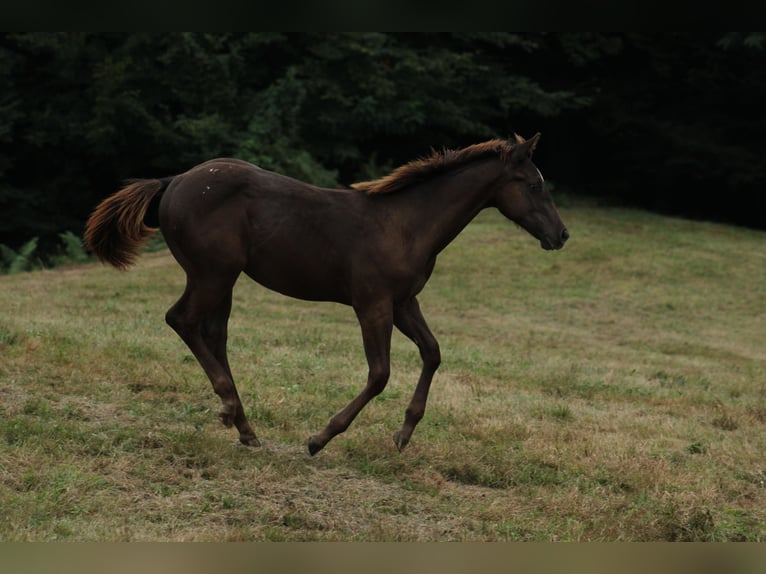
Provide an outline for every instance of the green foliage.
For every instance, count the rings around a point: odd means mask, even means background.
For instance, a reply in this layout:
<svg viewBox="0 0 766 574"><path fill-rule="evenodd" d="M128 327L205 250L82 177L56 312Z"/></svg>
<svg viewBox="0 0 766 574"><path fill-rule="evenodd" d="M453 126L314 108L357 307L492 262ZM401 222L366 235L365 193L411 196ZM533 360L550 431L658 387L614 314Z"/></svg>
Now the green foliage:
<svg viewBox="0 0 766 574"><path fill-rule="evenodd" d="M617 33L99 33L0 33L0 241L16 251L33 237L39 237L38 252L47 258L58 251L62 232L78 231L95 205L128 178L173 175L214 156L236 156L289 175L324 186L344 185L378 175L435 147L467 145L487 138L543 132L541 164L547 177L579 193L613 194L648 207L764 225L762 188L766 167L760 160L766 123L760 110L766 86L764 33ZM740 202L719 202L720 189L737 189Z"/></svg>
<svg viewBox="0 0 766 574"><path fill-rule="evenodd" d="M728 32L719 40L718 45L727 50L742 47L759 50L766 48L766 34L759 32Z"/></svg>
<svg viewBox="0 0 766 574"><path fill-rule="evenodd" d="M35 237L23 244L17 252L5 245L0 245L0 271L8 273L16 273L33 269L38 264L34 257L39 238Z"/></svg>
<svg viewBox="0 0 766 574"><path fill-rule="evenodd" d="M54 254L44 258L39 252L37 236L33 238L21 246L17 251L4 244L0 244L0 272L9 274L27 271L42 267L57 267L62 265L83 263L91 259L84 248L81 238L70 231L66 231L59 234L59 241ZM160 243L154 250L164 248L164 241Z"/></svg>
<svg viewBox="0 0 766 574"><path fill-rule="evenodd" d="M91 259L84 247L81 238L70 231L66 231L58 235L59 241L53 254L46 257L38 251L38 237L33 238L23 245L17 251L4 244L0 244L0 273L15 273L32 270L43 267L48 268L84 263ZM160 236L146 247L146 251L156 251L167 247Z"/></svg>
<svg viewBox="0 0 766 574"><path fill-rule="evenodd" d="M60 253L52 258L52 263L56 265L82 263L90 259L84 248L81 238L70 231L66 231L58 235L61 243Z"/></svg>
<svg viewBox="0 0 766 574"><path fill-rule="evenodd" d="M0 208L7 216L0 224L0 242L17 249L32 236L40 237L41 253L55 253L61 232L79 228L96 203L127 178L178 173L213 156L233 155L326 187L365 178L374 153L380 165L396 165L435 146L472 143L482 138L529 130L512 119L520 113L550 117L584 105L585 99L565 89L551 89L516 66L540 49L539 38L514 34L256 33L172 33L163 35L135 33L9 33L0 35Z"/></svg>

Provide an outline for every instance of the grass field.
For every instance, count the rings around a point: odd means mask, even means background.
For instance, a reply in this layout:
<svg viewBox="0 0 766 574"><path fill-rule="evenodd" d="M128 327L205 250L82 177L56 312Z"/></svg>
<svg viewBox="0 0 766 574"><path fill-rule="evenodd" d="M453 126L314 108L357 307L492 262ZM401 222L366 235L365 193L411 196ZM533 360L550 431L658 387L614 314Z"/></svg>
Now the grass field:
<svg viewBox="0 0 766 574"><path fill-rule="evenodd" d="M289 300L244 279L237 285L230 329L230 359L245 406L264 445L260 450L237 446L237 433L217 423L219 402L204 374L182 342L164 323L164 313L182 292L183 274L167 252L145 254L134 269L124 274L98 264L0 277L0 540L213 540L489 541L500 540L623 540L764 541L766 537L766 234L727 226L679 220L636 211L575 205L560 210L573 236L563 252L543 252L534 240L493 212L484 212L441 256L434 275L421 296L421 307L442 347L443 363L434 381L428 412L401 455L392 442L421 367L415 347L398 332L393 338L392 381L348 429L314 458L307 455L304 441L360 390L367 374L358 325L348 307Z"/></svg>

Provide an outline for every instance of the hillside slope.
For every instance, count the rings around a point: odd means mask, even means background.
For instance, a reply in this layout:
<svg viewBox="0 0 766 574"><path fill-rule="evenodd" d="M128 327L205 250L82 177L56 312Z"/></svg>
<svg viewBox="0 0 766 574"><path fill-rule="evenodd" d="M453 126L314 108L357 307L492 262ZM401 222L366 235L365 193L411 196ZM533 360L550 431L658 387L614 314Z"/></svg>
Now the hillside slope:
<svg viewBox="0 0 766 574"><path fill-rule="evenodd" d="M99 264L0 277L0 508L0 540L764 540L766 533L766 233L668 218L636 211L577 206L561 210L572 236L563 252L543 252L534 240L493 212L483 213L440 257L434 275L420 297L422 309L441 345L444 360L433 385L429 408L408 449L399 455L392 440L420 370L418 352L402 335L395 334L391 383L347 431L313 459L305 453L305 439L360 390L367 372L357 323L348 307L286 299L243 278L237 286L230 328L230 360L243 402L264 445L260 450L236 446L236 433L217 423L218 400L189 351L164 322L164 313L183 291L184 275L167 252L143 255L135 269L123 274Z"/></svg>

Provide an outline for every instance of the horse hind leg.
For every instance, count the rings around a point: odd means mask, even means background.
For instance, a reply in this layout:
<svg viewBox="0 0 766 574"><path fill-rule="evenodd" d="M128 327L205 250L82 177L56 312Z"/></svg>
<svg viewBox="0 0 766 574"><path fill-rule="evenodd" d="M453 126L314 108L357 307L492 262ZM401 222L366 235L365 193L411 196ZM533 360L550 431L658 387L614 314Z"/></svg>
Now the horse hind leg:
<svg viewBox="0 0 766 574"><path fill-rule="evenodd" d="M252 446L261 446L248 422L240 399L237 392L227 355L227 327L232 304L232 295L230 290L215 311L208 316L203 323L202 328L203 339L215 358L224 369L232 385L231 389L234 400L233 408L227 410L225 401L219 416L226 427L234 425L240 432L240 442Z"/></svg>
<svg viewBox="0 0 766 574"><path fill-rule="evenodd" d="M234 281L202 286L192 284L187 277L187 287L181 298L166 314L166 321L179 335L195 356L211 382L215 393L221 398L222 409L219 415L223 424L229 427L233 425L238 429L240 443L250 446L261 446L246 416L229 367L226 351L227 324L231 307L232 290Z"/></svg>

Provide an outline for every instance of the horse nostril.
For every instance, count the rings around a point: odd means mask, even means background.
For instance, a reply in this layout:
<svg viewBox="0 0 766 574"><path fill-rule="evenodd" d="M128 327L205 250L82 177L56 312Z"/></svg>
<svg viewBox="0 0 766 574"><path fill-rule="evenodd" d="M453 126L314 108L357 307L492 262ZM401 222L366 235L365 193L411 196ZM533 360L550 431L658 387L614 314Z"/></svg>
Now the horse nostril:
<svg viewBox="0 0 766 574"><path fill-rule="evenodd" d="M565 227L561 232L561 239L562 243L567 241L569 238L569 233L567 229Z"/></svg>

